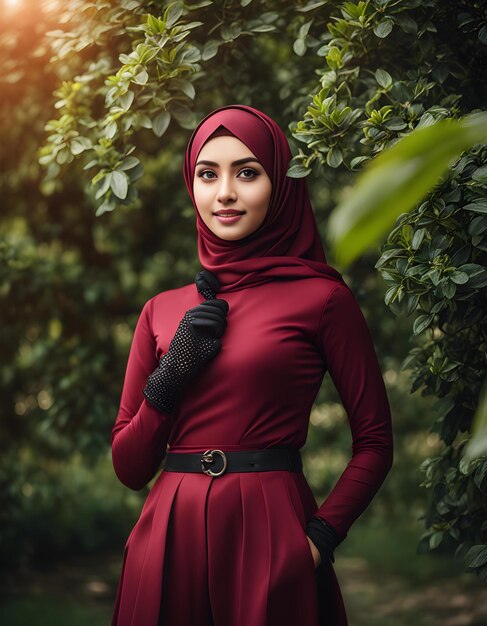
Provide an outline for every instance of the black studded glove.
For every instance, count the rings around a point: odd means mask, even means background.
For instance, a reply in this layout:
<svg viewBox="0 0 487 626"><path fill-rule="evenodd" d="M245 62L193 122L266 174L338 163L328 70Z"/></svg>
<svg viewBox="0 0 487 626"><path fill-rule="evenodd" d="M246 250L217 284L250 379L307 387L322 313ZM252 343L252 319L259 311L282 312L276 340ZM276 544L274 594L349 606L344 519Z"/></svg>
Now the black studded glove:
<svg viewBox="0 0 487 626"><path fill-rule="evenodd" d="M212 273L208 270L204 269L197 274L195 278L195 283L198 291L208 300L212 300L216 298L216 292L220 287L220 283L216 275Z"/></svg>
<svg viewBox="0 0 487 626"><path fill-rule="evenodd" d="M169 346L168 352L162 356L156 369L148 378L143 393L148 402L161 411L169 414L173 413L174 409L188 383L195 377L203 365L215 357L221 349L221 338L224 333L227 323L226 317L229 307L225 300L217 299L215 291L219 288L220 284L217 278L206 269L197 274L195 281L198 290L207 300L199 305L188 310L180 321L178 328Z"/></svg>
<svg viewBox="0 0 487 626"><path fill-rule="evenodd" d="M317 547L321 557L320 564L325 562L325 560L330 560L334 563L334 550L338 544L342 542L342 537L326 522L322 519L317 517L311 517L307 522L306 533Z"/></svg>

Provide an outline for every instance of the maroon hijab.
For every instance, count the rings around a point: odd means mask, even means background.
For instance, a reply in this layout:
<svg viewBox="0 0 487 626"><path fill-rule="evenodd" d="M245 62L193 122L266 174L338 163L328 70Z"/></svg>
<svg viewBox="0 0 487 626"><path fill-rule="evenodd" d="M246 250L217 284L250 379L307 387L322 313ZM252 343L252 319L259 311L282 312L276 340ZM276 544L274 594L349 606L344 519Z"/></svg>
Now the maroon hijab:
<svg viewBox="0 0 487 626"><path fill-rule="evenodd" d="M187 188L196 212L198 239L198 254L202 267L216 274L221 284L220 293L233 291L274 280L325 276L336 281L343 281L342 275L326 262L326 258L316 225L305 178L293 178L285 176L292 154L284 133L274 120L259 110L246 105L235 104L221 107L208 114L193 131L187 146L183 172ZM212 232L201 219L193 193L193 181L196 161L202 146L212 136L229 133L241 140L261 162L272 183L272 192L266 216L258 229L249 235L238 240L224 240Z"/></svg>

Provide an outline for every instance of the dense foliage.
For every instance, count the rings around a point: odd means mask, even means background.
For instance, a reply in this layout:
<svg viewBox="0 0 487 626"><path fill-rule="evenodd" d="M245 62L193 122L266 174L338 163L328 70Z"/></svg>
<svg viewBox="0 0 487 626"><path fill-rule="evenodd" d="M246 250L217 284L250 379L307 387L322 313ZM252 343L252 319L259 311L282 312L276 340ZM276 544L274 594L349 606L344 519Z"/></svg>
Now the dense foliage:
<svg viewBox="0 0 487 626"><path fill-rule="evenodd" d="M75 451L92 461L106 454L133 326L144 301L158 291L191 281L197 270L193 215L181 177L183 149L193 125L207 112L222 104L244 102L265 110L287 129L294 152L291 174L308 177L318 222L326 241L325 218L341 189L349 185L361 164L414 128L485 107L485 83L477 80L485 67L486 17L482 2L378 0L357 3L250 1L159 2L147 0L70 0L51 12L26 11L3 27L0 46L7 53L2 63L1 146L5 164L0 176L5 203L0 219L1 327L2 464L0 482L3 503L0 524L4 562L36 554L40 546L56 542L56 529L35 535L20 554L11 547L43 511L55 511L63 494L75 502L76 495L58 476ZM476 146L458 161L446 178L413 213L401 217L384 246L377 267L388 285L384 300L394 314L419 312L413 326L384 312L371 262L365 258L348 279L370 321L393 401L398 472L392 472L377 509L388 515L418 510L423 503L412 466L422 457L431 499L425 517L427 531L419 549L456 549L467 554L467 565L487 577L486 460L465 464L460 459L486 367L485 290L485 146ZM320 411L333 392L325 386L318 399L308 448L311 461L325 443L339 443L335 466L315 483L325 493L350 447L342 416L330 404L323 420ZM412 369L413 389L440 398L438 406L408 397L393 373L407 352L409 334L419 337L404 364ZM416 433L426 444L411 454L410 433ZM432 422L436 440L425 432Z"/></svg>

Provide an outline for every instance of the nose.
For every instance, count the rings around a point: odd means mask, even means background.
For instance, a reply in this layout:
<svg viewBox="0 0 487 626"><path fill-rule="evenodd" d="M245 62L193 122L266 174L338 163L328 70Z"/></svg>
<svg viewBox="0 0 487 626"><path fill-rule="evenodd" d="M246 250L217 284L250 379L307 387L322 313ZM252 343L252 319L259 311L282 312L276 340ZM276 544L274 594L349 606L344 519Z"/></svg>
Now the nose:
<svg viewBox="0 0 487 626"><path fill-rule="evenodd" d="M237 197L231 178L231 176L222 175L220 184L218 188L217 197L217 201L224 204L235 201Z"/></svg>

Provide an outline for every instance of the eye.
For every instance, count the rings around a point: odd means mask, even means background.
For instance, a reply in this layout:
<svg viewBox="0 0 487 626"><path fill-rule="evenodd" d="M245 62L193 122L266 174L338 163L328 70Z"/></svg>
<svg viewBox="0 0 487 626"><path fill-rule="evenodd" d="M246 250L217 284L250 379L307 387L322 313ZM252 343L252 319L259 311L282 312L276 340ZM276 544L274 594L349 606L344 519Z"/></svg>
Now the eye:
<svg viewBox="0 0 487 626"><path fill-rule="evenodd" d="M253 175L257 176L259 174L254 169L250 168L246 168L242 170L241 171L240 173L246 172L250 172ZM249 178L251 177L245 176L243 177L245 178Z"/></svg>
<svg viewBox="0 0 487 626"><path fill-rule="evenodd" d="M213 174L215 173L210 170L202 170L204 171L200 171L197 175L198 175L198 177L205 179L204 174L208 173Z"/></svg>
<svg viewBox="0 0 487 626"><path fill-rule="evenodd" d="M249 175L243 176L244 179L252 179L255 175L255 177L259 175L259 173L253 169L251 168L245 168L239 172L239 175L243 173L243 172L247 172L251 174ZM211 170L202 170L196 174L198 175L197 176L203 179L208 180L214 179L213 178L213 176L209 177L206 177L205 174L215 174L215 172Z"/></svg>

